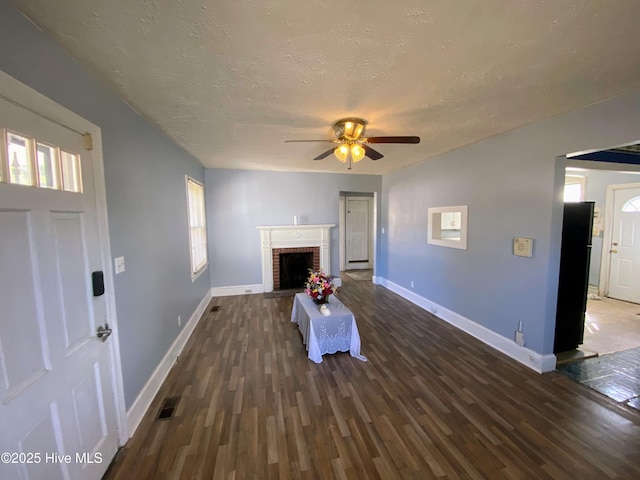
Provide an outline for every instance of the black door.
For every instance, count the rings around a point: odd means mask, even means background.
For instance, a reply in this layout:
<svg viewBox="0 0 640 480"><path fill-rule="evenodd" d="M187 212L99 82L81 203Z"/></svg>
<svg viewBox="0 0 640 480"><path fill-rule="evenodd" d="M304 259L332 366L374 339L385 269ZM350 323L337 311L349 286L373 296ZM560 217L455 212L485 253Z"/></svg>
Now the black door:
<svg viewBox="0 0 640 480"><path fill-rule="evenodd" d="M582 202L578 203L565 203L564 210L560 267L554 349L554 353L575 349L583 342L591 248L594 202Z"/></svg>

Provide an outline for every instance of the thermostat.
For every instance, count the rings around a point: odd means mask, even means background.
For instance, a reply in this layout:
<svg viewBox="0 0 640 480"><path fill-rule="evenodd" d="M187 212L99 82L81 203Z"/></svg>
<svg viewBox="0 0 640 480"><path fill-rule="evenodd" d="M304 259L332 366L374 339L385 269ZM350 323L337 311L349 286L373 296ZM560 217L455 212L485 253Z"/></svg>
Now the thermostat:
<svg viewBox="0 0 640 480"><path fill-rule="evenodd" d="M533 239L527 238L518 237L514 238L513 247L513 254L517 256L526 257L532 257L533 243Z"/></svg>

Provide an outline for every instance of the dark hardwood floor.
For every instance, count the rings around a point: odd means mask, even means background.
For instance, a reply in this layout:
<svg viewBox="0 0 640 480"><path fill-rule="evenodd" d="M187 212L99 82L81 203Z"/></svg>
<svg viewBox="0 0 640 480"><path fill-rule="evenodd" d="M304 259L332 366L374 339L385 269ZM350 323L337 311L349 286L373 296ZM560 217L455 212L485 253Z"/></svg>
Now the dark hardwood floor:
<svg viewBox="0 0 640 480"><path fill-rule="evenodd" d="M558 373L537 374L381 287L346 279L338 297L356 314L366 364L345 353L324 356L321 365L308 360L296 325L290 323L292 297L264 299L263 294L217 298L211 302L221 308L204 316L133 438L121 449L105 479L423 479L577 479L640 478L640 412L622 406ZM164 399L179 396L172 418L157 420Z"/></svg>

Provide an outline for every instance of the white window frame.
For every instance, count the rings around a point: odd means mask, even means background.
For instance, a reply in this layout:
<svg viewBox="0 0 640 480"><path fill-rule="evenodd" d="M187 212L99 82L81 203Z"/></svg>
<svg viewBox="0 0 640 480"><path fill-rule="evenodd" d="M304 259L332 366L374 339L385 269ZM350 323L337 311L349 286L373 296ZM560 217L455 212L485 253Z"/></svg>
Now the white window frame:
<svg viewBox="0 0 640 480"><path fill-rule="evenodd" d="M459 206L435 207L428 208L428 227L427 242L430 244L451 248L467 250L468 228L468 205L461 205ZM442 213L454 213L460 213L461 220L460 231L460 239L450 239L443 237L441 227Z"/></svg>
<svg viewBox="0 0 640 480"><path fill-rule="evenodd" d="M190 269L192 282L196 280L208 267L207 236L204 185L191 177L185 175L185 181L187 201L187 210L190 264Z"/></svg>

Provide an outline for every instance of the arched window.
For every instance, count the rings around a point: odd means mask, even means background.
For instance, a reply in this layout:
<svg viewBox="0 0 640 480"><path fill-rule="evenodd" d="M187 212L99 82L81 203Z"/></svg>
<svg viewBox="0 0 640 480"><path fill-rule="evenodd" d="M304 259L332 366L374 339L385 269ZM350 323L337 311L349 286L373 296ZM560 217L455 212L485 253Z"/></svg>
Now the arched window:
<svg viewBox="0 0 640 480"><path fill-rule="evenodd" d="M631 213L640 212L640 196L637 196L633 198L626 202L622 208L622 212L629 213Z"/></svg>

